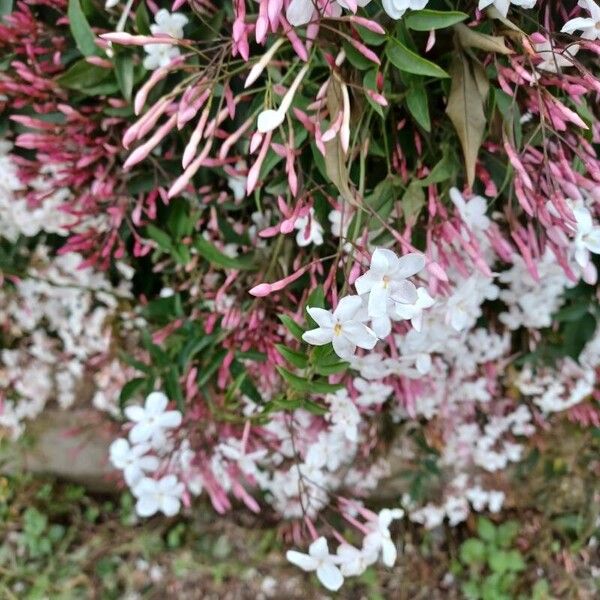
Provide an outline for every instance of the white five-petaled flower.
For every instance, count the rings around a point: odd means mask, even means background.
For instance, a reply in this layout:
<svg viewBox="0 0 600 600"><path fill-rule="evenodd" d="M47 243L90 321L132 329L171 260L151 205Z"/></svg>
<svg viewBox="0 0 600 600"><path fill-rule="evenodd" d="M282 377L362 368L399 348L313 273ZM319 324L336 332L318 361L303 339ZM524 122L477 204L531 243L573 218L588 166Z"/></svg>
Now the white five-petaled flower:
<svg viewBox="0 0 600 600"><path fill-rule="evenodd" d="M346 577L355 576L360 576L371 565L377 561L378 551L373 547L366 547L359 549L349 544L341 544L337 550L341 573Z"/></svg>
<svg viewBox="0 0 600 600"><path fill-rule="evenodd" d="M144 477L144 473L153 472L159 467L159 461L157 457L146 454L151 448L149 444L144 443L130 446L129 442L123 438L119 438L112 443L109 449L109 454L111 462L115 467L123 471L125 481L130 487L134 486Z"/></svg>
<svg viewBox="0 0 600 600"><path fill-rule="evenodd" d="M487 204L486 199L480 196L475 196L466 201L458 189L453 187L449 191L450 198L457 209L463 222L474 231L484 231L488 229L490 225L490 218L486 215L487 209Z"/></svg>
<svg viewBox="0 0 600 600"><path fill-rule="evenodd" d="M155 16L155 23L150 26L151 33L156 36L167 35L175 39L182 39L184 35L183 28L188 22L188 18L181 13L170 13L165 9L160 9ZM154 70L158 68L167 66L175 57L179 56L180 52L179 48L175 45L168 43L162 43L158 44L145 44L144 49L146 56L143 62L144 67L149 70Z"/></svg>
<svg viewBox="0 0 600 600"><path fill-rule="evenodd" d="M184 484L178 481L176 475L167 475L158 480L145 477L133 488L133 494L137 498L136 511L139 516L148 517L153 515L160 511L165 515L170 517L178 513L181 507L181 500L184 490Z"/></svg>
<svg viewBox="0 0 600 600"><path fill-rule="evenodd" d="M393 566L397 557L397 553L396 546L392 540L389 528L393 520L401 519L404 515L404 510L399 509L384 509L379 512L377 519L367 524L371 532L365 536L363 543L363 549L374 550L381 553L384 564L389 567Z"/></svg>
<svg viewBox="0 0 600 600"><path fill-rule="evenodd" d="M537 0L480 0L478 8L482 10L493 5L503 17L506 17L511 4L527 9L534 8Z"/></svg>
<svg viewBox="0 0 600 600"><path fill-rule="evenodd" d="M421 331L423 319L423 311L431 307L435 304L435 300L430 296L425 287L419 287L417 290L417 300L412 304L401 304L399 303L395 305L395 311L397 318L405 320L410 320L413 327L416 331Z"/></svg>
<svg viewBox="0 0 600 600"><path fill-rule="evenodd" d="M334 17L340 17L342 8L351 9L351 4L346 0L327 0L324 2L317 0L292 0L289 5L286 11L286 20L293 26L302 26L311 22L316 15L316 9L319 9L323 16ZM359 7L364 7L372 0L355 0L354 4Z"/></svg>
<svg viewBox="0 0 600 600"><path fill-rule="evenodd" d="M590 14L589 18L579 17L569 20L562 28L560 32L572 34L576 31L582 31L580 36L582 39L595 40L600 38L600 7L592 0L579 0L578 5L587 10Z"/></svg>
<svg viewBox="0 0 600 600"><path fill-rule="evenodd" d="M125 408L125 414L129 420L135 423L129 434L129 439L132 444L137 444L141 442L150 442L153 446L158 447L163 445L165 437L165 430L177 427L181 424L182 416L179 411L166 411L168 403L168 399L164 393L160 392L152 392L146 399L144 407L138 406L129 406Z"/></svg>
<svg viewBox="0 0 600 600"><path fill-rule="evenodd" d="M368 316L375 317L388 315L388 300L412 305L417 299L417 291L415 285L406 278L416 274L424 268L425 262L423 255L416 253L410 253L399 258L392 250L378 248L373 253L370 265L370 269L356 280L355 285L357 291L360 295L368 293Z"/></svg>
<svg viewBox="0 0 600 600"><path fill-rule="evenodd" d="M319 327L304 333L302 337L305 342L314 345L324 345L331 342L336 353L342 359L349 360L354 354L357 347L371 350L377 342L377 336L373 331L357 318L362 306L362 299L357 296L346 296L340 300L334 312L316 307L308 307L307 311Z"/></svg>
<svg viewBox="0 0 600 600"><path fill-rule="evenodd" d="M296 237L296 241L299 246L304 247L312 243L316 245L321 245L323 242L323 229L322 227L315 217L313 208L311 208L308 215L296 219L294 226L297 231Z"/></svg>
<svg viewBox="0 0 600 600"><path fill-rule="evenodd" d="M573 67L575 63L575 56L579 50L579 45L572 45L565 49L557 48L551 41L547 40L543 42L535 44L534 47L537 55L543 60L535 66L539 71L545 71L553 73L557 73L563 68Z"/></svg>
<svg viewBox="0 0 600 600"><path fill-rule="evenodd" d="M573 213L576 221L576 233L574 243L574 256L576 261L582 269L586 268L590 262L590 253L600 254L600 226L594 224L590 212L583 206L578 206L573 209Z"/></svg>
<svg viewBox="0 0 600 600"><path fill-rule="evenodd" d="M391 18L397 20L401 18L407 10L420 10L426 7L429 1L430 0L382 0L382 4L385 11Z"/></svg>
<svg viewBox="0 0 600 600"><path fill-rule="evenodd" d="M310 545L308 554L301 553L293 550L286 552L286 559L306 572L315 572L318 579L328 590L335 591L340 589L344 580L343 576L337 565L339 560L336 556L329 553L327 542L324 537L320 537Z"/></svg>

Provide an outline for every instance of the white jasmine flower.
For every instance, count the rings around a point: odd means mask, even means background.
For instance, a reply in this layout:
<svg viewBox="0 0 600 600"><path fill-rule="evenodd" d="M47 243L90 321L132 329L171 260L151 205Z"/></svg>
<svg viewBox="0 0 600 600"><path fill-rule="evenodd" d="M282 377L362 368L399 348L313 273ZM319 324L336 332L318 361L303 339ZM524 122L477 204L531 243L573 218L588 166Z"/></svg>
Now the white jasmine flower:
<svg viewBox="0 0 600 600"><path fill-rule="evenodd" d="M478 8L481 10L493 5L500 13L504 17L506 17L511 4L527 9L533 8L536 4L536 0L480 0Z"/></svg>
<svg viewBox="0 0 600 600"><path fill-rule="evenodd" d="M600 254L600 226L594 225L591 214L584 206L578 206L573 209L573 213L576 221L576 234L574 242L574 256L576 261L582 269L585 269L591 260L590 253Z"/></svg>
<svg viewBox="0 0 600 600"><path fill-rule="evenodd" d="M360 378L355 378L353 381L353 385L360 394L357 398L356 403L362 406L366 406L379 405L384 403L393 391L393 387L374 381L370 381Z"/></svg>
<svg viewBox="0 0 600 600"><path fill-rule="evenodd" d="M425 529L433 529L441 525L444 519L445 513L444 509L438 506L431 504L427 504L427 505L415 511L410 514L410 520L424 525Z"/></svg>
<svg viewBox="0 0 600 600"><path fill-rule="evenodd" d="M426 7L426 6L430 0L382 0L383 7L386 13L393 19L399 20L407 10L420 10Z"/></svg>
<svg viewBox="0 0 600 600"><path fill-rule="evenodd" d="M430 296L425 287L419 287L417 290L417 300L412 304L401 304L399 303L395 305L395 314L399 319L410 320L413 327L416 331L421 331L423 319L423 311L431 307L435 304L435 300Z"/></svg>
<svg viewBox="0 0 600 600"><path fill-rule="evenodd" d="M563 27L560 32L572 34L578 30L582 32L580 36L582 39L595 40L600 38L600 7L592 0L579 0L578 5L586 10L590 13L590 17L587 18L579 17L569 20Z"/></svg>
<svg viewBox="0 0 600 600"><path fill-rule="evenodd" d="M296 235L296 242L301 247L305 247L312 243L318 246L323 243L323 229L315 217L313 208L311 208L309 214L296 220L294 227L298 232Z"/></svg>
<svg viewBox="0 0 600 600"><path fill-rule="evenodd" d="M356 280L355 286L359 294L369 294L368 305L368 315L373 318L388 315L388 300L401 303L412 304L417 300L417 293L415 285L406 278L418 273L426 265L423 255L416 253L410 253L399 258L395 253L387 249L378 248L373 253L370 265L370 269Z"/></svg>
<svg viewBox="0 0 600 600"><path fill-rule="evenodd" d="M444 506L450 525L454 526L466 520L469 514L469 507L467 501L464 497L450 496L445 500Z"/></svg>
<svg viewBox="0 0 600 600"><path fill-rule="evenodd" d="M123 470L124 478L127 484L132 487L144 476L144 472L154 472L159 467L159 461L157 457L146 454L151 448L149 444L139 444L131 446L127 440L123 438L119 438L112 443L109 449L110 461L117 468Z"/></svg>
<svg viewBox="0 0 600 600"><path fill-rule="evenodd" d="M181 498L184 491L184 487L183 483L179 482L175 475L167 475L159 480L144 477L133 489L133 494L137 498L136 509L137 514L142 517L148 517L160 512L169 517L178 513L181 507Z"/></svg>
<svg viewBox="0 0 600 600"><path fill-rule="evenodd" d="M543 60L535 66L539 70L555 73L559 72L562 68L574 67L574 58L580 48L578 45L572 45L564 49L556 48L548 39L542 43L533 45L538 55Z"/></svg>
<svg viewBox="0 0 600 600"><path fill-rule="evenodd" d="M145 406L129 406L125 408L125 414L129 420L134 422L135 424L129 433L129 438L132 444L149 441L154 447L159 447L163 444L165 436L165 430L178 427L181 424L182 416L180 412L175 410L171 411L165 411L168 404L168 399L164 393L160 392L152 392L146 399Z"/></svg>
<svg viewBox="0 0 600 600"><path fill-rule="evenodd" d="M370 547L359 549L349 544L341 544L337 550L337 554L339 561L341 573L346 577L355 576L360 576L368 567L376 562L378 557L378 553L376 549Z"/></svg>
<svg viewBox="0 0 600 600"><path fill-rule="evenodd" d="M239 161L236 165L236 174L230 175L227 180L228 186L232 192L235 200L239 202L246 197L246 189L247 177L241 173L246 169L246 165L244 161Z"/></svg>
<svg viewBox="0 0 600 600"><path fill-rule="evenodd" d="M151 31L153 35L168 35L176 39L183 39L183 28L188 22L187 17L180 13L170 13L165 9L160 9L155 16L155 23L150 26ZM151 70L166 66L176 57L180 55L180 51L177 46L169 43L162 43L160 44L145 44L144 49L146 56L143 62L144 68Z"/></svg>
<svg viewBox="0 0 600 600"><path fill-rule="evenodd" d="M305 342L314 345L324 345L331 342L337 355L344 360L349 360L354 354L357 347L371 350L377 342L377 337L373 331L357 318L363 303L359 296L346 296L340 300L334 312L315 307L308 307L307 311L319 327L304 333L302 337Z"/></svg>
<svg viewBox="0 0 600 600"><path fill-rule="evenodd" d="M155 16L155 23L149 26L153 35L158 35L165 34L177 39L182 39L184 36L183 28L188 22L188 18L181 13L176 12L172 13L165 9L160 9Z"/></svg>
<svg viewBox="0 0 600 600"><path fill-rule="evenodd" d="M392 540L389 528L393 520L401 519L404 515L404 510L399 509L384 509L380 511L376 520L367 524L371 532L364 537L363 548L374 549L381 552L383 561L386 566L391 567L394 565L397 557L397 551L396 546Z"/></svg>
<svg viewBox="0 0 600 600"><path fill-rule="evenodd" d="M480 196L475 196L466 201L458 189L453 187L449 193L451 200L456 207L464 223L471 229L475 231L484 231L488 229L490 225L490 219L486 216L487 208L487 203L486 199Z"/></svg>
<svg viewBox="0 0 600 600"><path fill-rule="evenodd" d="M293 550L286 552L286 559L306 572L316 572L317 577L322 584L329 590L336 591L340 589L344 580L343 576L337 565L339 559L335 556L330 554L325 537L320 537L310 545L308 554L301 553Z"/></svg>
<svg viewBox="0 0 600 600"><path fill-rule="evenodd" d="M341 389L337 393L328 395L326 399L330 406L329 419L334 425L337 430L348 440L352 442L357 442L358 438L358 426L361 421L361 417L360 413L349 397L345 389Z"/></svg>
<svg viewBox="0 0 600 600"><path fill-rule="evenodd" d="M302 26L311 22L316 16L316 8L320 8L318 0L292 0L286 11L286 20L293 26ZM326 12L327 16L336 17L340 17L342 8L351 9L351 7L347 0L328 0L322 3L327 10ZM364 7L372 0L355 0L355 4L359 7Z"/></svg>

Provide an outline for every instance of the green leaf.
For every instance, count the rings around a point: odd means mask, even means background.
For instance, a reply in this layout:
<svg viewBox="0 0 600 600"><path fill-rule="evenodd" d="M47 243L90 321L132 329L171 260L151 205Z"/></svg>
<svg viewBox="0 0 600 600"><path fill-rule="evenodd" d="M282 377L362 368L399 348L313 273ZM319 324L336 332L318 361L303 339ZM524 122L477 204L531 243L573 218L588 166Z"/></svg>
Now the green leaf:
<svg viewBox="0 0 600 600"><path fill-rule="evenodd" d="M410 12L404 19L405 25L410 29L418 31L428 31L436 29L446 28L461 22L467 19L468 15L462 12L456 11L418 10Z"/></svg>
<svg viewBox="0 0 600 600"><path fill-rule="evenodd" d="M210 242L200 235L194 240L194 246L202 256L212 264L222 267L239 270L248 270L253 268L252 261L252 257L248 255L240 257L233 258L226 255L219 250Z"/></svg>
<svg viewBox="0 0 600 600"><path fill-rule="evenodd" d="M426 203L425 191L418 181L413 181L408 187L402 198L402 206L404 217L406 222L414 223L417 219L420 212Z"/></svg>
<svg viewBox="0 0 600 600"><path fill-rule="evenodd" d="M114 56L115 64L115 72L117 81L124 98L127 102L131 101L134 78L134 67L132 55L128 53L119 53Z"/></svg>
<svg viewBox="0 0 600 600"><path fill-rule="evenodd" d="M431 121L429 111L428 96L424 86L420 85L409 88L406 97L407 106L411 114L417 122L425 131L430 132L431 130Z"/></svg>
<svg viewBox="0 0 600 600"><path fill-rule="evenodd" d="M180 412L183 412L185 408L185 403L179 381L179 375L175 366L171 366L167 372L165 378L165 391L168 397L176 402L177 408Z"/></svg>
<svg viewBox="0 0 600 600"><path fill-rule="evenodd" d="M303 328L290 317L286 315L278 315L279 319L286 328L292 335L295 338L299 341L302 341L302 336L305 331Z"/></svg>
<svg viewBox="0 0 600 600"><path fill-rule="evenodd" d="M484 517L479 517L477 524L477 529L479 537L484 541L494 543L496 539L496 528L494 524L488 519Z"/></svg>
<svg viewBox="0 0 600 600"><path fill-rule="evenodd" d="M63 87L82 91L86 91L91 87L96 85L108 79L112 74L111 70L92 65L86 62L84 58L73 64L65 73L56 78L57 83Z"/></svg>
<svg viewBox="0 0 600 600"><path fill-rule="evenodd" d="M336 363L321 365L316 365L315 368L318 374L325 376L342 373L346 371L350 363L344 362L334 362Z"/></svg>
<svg viewBox="0 0 600 600"><path fill-rule="evenodd" d="M515 521L508 521L502 524L497 528L497 532L496 536L498 545L503 548L507 548L511 545L519 530L519 524Z"/></svg>
<svg viewBox="0 0 600 600"><path fill-rule="evenodd" d="M135 22L137 33L141 35L147 35L151 34L150 25L150 20L146 5L143 1L136 7L135 12Z"/></svg>
<svg viewBox="0 0 600 600"><path fill-rule="evenodd" d="M333 393L343 388L344 386L340 384L331 384L325 381L315 380L311 381L290 372L283 368L278 366L277 369L280 374L293 390L300 392L319 394Z"/></svg>
<svg viewBox="0 0 600 600"><path fill-rule="evenodd" d="M13 9L13 0L0 0L0 17L2 17L11 13Z"/></svg>
<svg viewBox="0 0 600 600"><path fill-rule="evenodd" d="M95 55L97 48L95 41L95 36L82 10L79 0L69 0L68 5L68 14L70 29L78 49L85 56Z"/></svg>
<svg viewBox="0 0 600 600"><path fill-rule="evenodd" d="M440 78L450 78L449 74L437 65L430 61L425 59L397 40L391 39L386 48L387 56L394 66L400 70L418 75Z"/></svg>
<svg viewBox="0 0 600 600"><path fill-rule="evenodd" d="M276 344L276 348L280 355L288 362L294 366L298 368L303 369L308 366L308 358L303 354L299 352L292 350L288 348L282 344Z"/></svg>
<svg viewBox="0 0 600 600"><path fill-rule="evenodd" d="M126 383L123 387L120 393L119 398L119 406L122 410L127 402L134 396L142 389L146 382L146 378L134 378Z"/></svg>
<svg viewBox="0 0 600 600"><path fill-rule="evenodd" d="M470 538L461 544L459 552L461 561L466 565L473 565L482 564L485 562L486 552L485 544L480 540L476 538Z"/></svg>
<svg viewBox="0 0 600 600"><path fill-rule="evenodd" d="M417 182L424 187L434 184L440 183L447 180L455 174L457 170L457 161L454 155L446 149L442 158L433 168L427 177Z"/></svg>
<svg viewBox="0 0 600 600"><path fill-rule="evenodd" d="M501 574L511 571L516 572L523 570L525 568L525 564L519 551L515 550L508 551L500 550L495 550L488 558L488 562L490 569L496 573Z"/></svg>
<svg viewBox="0 0 600 600"><path fill-rule="evenodd" d="M169 235L152 224L148 224L146 227L146 234L159 245L160 249L166 252L171 252L173 249L173 243Z"/></svg>

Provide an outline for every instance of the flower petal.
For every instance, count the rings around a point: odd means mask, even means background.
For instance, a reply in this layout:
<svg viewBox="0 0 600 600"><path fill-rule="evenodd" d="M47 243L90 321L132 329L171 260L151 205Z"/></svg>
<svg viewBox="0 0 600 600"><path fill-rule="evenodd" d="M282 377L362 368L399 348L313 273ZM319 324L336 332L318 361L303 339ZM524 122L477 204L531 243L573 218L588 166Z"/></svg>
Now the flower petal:
<svg viewBox="0 0 600 600"><path fill-rule="evenodd" d="M397 557L397 552L395 544L390 539L384 539L382 542L382 555L383 561L386 566L391 567L395 564Z"/></svg>
<svg viewBox="0 0 600 600"><path fill-rule="evenodd" d="M317 568L316 573L319 580L327 590L335 591L339 590L343 584L344 580L342 573L337 566L331 563L327 562Z"/></svg>
<svg viewBox="0 0 600 600"><path fill-rule="evenodd" d="M158 422L161 427L168 428L173 428L177 427L181 424L182 420L182 414L178 411L167 411L158 418Z"/></svg>
<svg viewBox="0 0 600 600"><path fill-rule="evenodd" d="M339 357L345 360L349 360L355 355L356 347L349 339L342 335L333 336L332 342L334 350Z"/></svg>
<svg viewBox="0 0 600 600"><path fill-rule="evenodd" d="M146 495L139 498L136 504L136 511L139 516L144 517L149 517L155 514L159 509L157 500L155 496Z"/></svg>
<svg viewBox="0 0 600 600"><path fill-rule="evenodd" d="M370 317L375 317L387 315L387 311L389 294L388 289L381 284L378 283L377 285L373 286L369 294L368 309L368 313Z"/></svg>
<svg viewBox="0 0 600 600"><path fill-rule="evenodd" d="M330 328L322 328L320 327L315 329L307 331L302 335L302 339L306 342L312 345L321 346L326 344L332 341L333 337L333 330Z"/></svg>
<svg viewBox="0 0 600 600"><path fill-rule="evenodd" d="M395 281L391 287L390 294L391 299L397 302L411 305L416 303L418 299L417 289L415 285L408 280L404 280L400 281Z"/></svg>
<svg viewBox="0 0 600 600"><path fill-rule="evenodd" d="M125 408L124 412L126 417L129 421L136 422L140 421L144 419L146 415L144 408L140 406L136 405L132 405Z"/></svg>
<svg viewBox="0 0 600 600"><path fill-rule="evenodd" d="M425 266L425 259L423 255L419 253L410 253L403 256L399 259L397 268L394 273L395 277L404 278L414 275L421 271Z"/></svg>
<svg viewBox="0 0 600 600"><path fill-rule="evenodd" d="M334 324L334 319L331 311L316 307L307 307L307 311L311 318L316 322L319 327L326 328L332 328Z"/></svg>
<svg viewBox="0 0 600 600"><path fill-rule="evenodd" d="M374 331L362 323L356 321L352 321L344 324L342 332L342 336L334 336L334 343L335 341L335 337L345 337L353 344L364 349L373 349L378 340L377 336Z"/></svg>
<svg viewBox="0 0 600 600"><path fill-rule="evenodd" d="M167 406L169 401L166 395L162 392L151 392L146 399L145 405L145 409L148 414L156 415L164 412Z"/></svg>
<svg viewBox="0 0 600 600"><path fill-rule="evenodd" d="M316 570L318 565L318 561L314 558L306 554L291 550L286 553L286 557L288 561L304 570L304 571L308 572Z"/></svg>
<svg viewBox="0 0 600 600"><path fill-rule="evenodd" d="M292 0L286 11L286 18L290 25L295 27L305 25L309 23L312 17L314 10L313 0Z"/></svg>
<svg viewBox="0 0 600 600"><path fill-rule="evenodd" d="M160 509L166 516L170 517L176 515L180 511L181 503L178 497L171 496L163 496L162 501L161 499Z"/></svg>
<svg viewBox="0 0 600 600"><path fill-rule="evenodd" d="M353 319L358 311L362 308L363 302L360 296L347 296L341 299L340 299L336 308L333 313L335 318L342 322L348 321Z"/></svg>

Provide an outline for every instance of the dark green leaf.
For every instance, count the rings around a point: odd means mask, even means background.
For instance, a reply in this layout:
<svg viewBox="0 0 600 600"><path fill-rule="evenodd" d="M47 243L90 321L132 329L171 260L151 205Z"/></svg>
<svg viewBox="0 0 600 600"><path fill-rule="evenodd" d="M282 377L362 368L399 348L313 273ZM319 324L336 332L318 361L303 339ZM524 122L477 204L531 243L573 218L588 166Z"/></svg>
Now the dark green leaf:
<svg viewBox="0 0 600 600"><path fill-rule="evenodd" d="M426 92L425 87L422 85L420 86L411 87L407 92L406 99L407 106L411 114L417 122L425 131L430 132L431 130L431 123L429 111L428 96Z"/></svg>
<svg viewBox="0 0 600 600"><path fill-rule="evenodd" d="M144 386L146 382L146 378L134 378L126 383L123 387L120 393L119 398L119 405L122 410L126 404L130 399L141 391Z"/></svg>
<svg viewBox="0 0 600 600"><path fill-rule="evenodd" d="M85 56L89 56L95 54L97 50L95 40L95 36L82 10L79 0L69 0L68 5L68 14L70 29L78 49Z"/></svg>
<svg viewBox="0 0 600 600"><path fill-rule="evenodd" d="M115 72L117 81L124 98L128 102L132 101L131 100L134 78L134 67L132 55L128 53L119 53L114 57L115 65Z"/></svg>
<svg viewBox="0 0 600 600"><path fill-rule="evenodd" d="M292 373L281 367L277 367L278 371L291 388L296 391L309 393L320 394L333 393L344 387L342 384L331 384L325 381L318 381L320 380L311 381Z"/></svg>
<svg viewBox="0 0 600 600"><path fill-rule="evenodd" d="M294 366L298 368L303 369L307 367L308 363L308 358L303 354L299 352L292 350L288 348L282 344L276 344L276 348L282 357L288 362Z"/></svg>
<svg viewBox="0 0 600 600"><path fill-rule="evenodd" d="M410 29L418 31L429 31L435 29L446 28L461 22L467 19L468 15L462 12L456 11L418 10L420 11L411 11L404 19L405 25Z"/></svg>
<svg viewBox="0 0 600 600"><path fill-rule="evenodd" d="M252 257L248 255L240 257L233 258L226 255L219 250L211 243L202 236L198 236L194 241L194 245L198 252L202 256L212 264L222 267L239 270L248 270L253 268L252 261Z"/></svg>
<svg viewBox="0 0 600 600"><path fill-rule="evenodd" d="M305 331L303 328L290 317L286 315L278 315L279 319L286 328L292 335L295 338L299 341L302 341L302 336Z"/></svg>
<svg viewBox="0 0 600 600"><path fill-rule="evenodd" d="M418 75L440 78L449 78L449 74L437 65L423 58L396 39L391 39L386 48L386 51L389 59L395 67L402 71L404 71Z"/></svg>

